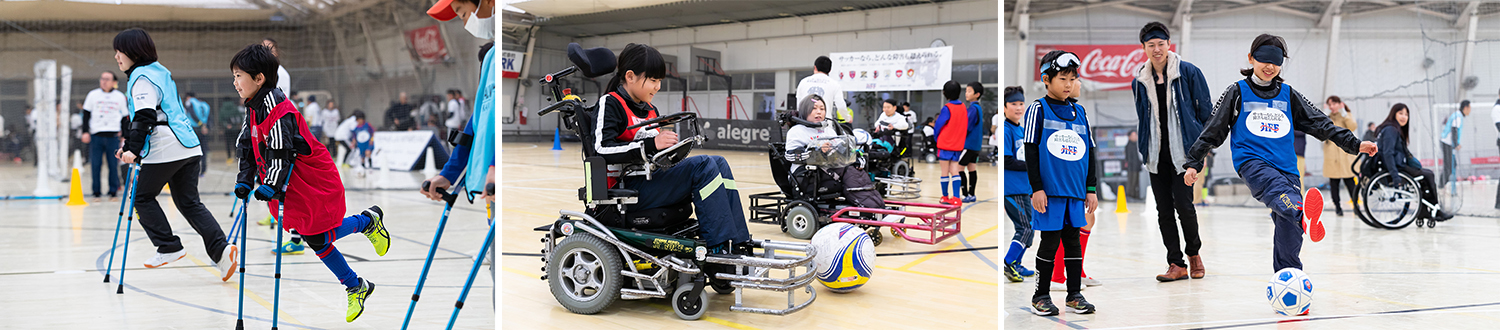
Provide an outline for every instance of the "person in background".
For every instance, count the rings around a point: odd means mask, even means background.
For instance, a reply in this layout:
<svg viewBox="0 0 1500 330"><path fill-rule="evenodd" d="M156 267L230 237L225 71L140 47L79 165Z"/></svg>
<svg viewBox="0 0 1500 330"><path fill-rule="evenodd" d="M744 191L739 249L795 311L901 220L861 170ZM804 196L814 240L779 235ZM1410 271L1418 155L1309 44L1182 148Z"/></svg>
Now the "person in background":
<svg viewBox="0 0 1500 330"><path fill-rule="evenodd" d="M414 130L417 126L411 115L414 105L409 103L409 95L405 92L398 93L398 101L391 103L384 116L386 127L397 131L407 131Z"/></svg>
<svg viewBox="0 0 1500 330"><path fill-rule="evenodd" d="M315 138L324 136L324 120L322 120L322 106L318 103L316 95L308 95L306 105L298 108L305 120L313 137Z"/></svg>
<svg viewBox="0 0 1500 330"><path fill-rule="evenodd" d="M207 136L210 127L209 123L211 116L211 109L207 103L197 98L195 92L188 92L184 101L184 105L191 120L195 131L200 136ZM201 178L206 172L210 152L206 144L202 144L203 152L202 162L199 175Z"/></svg>
<svg viewBox="0 0 1500 330"><path fill-rule="evenodd" d="M324 131L321 137L327 141L323 143L327 149L337 151L337 144L334 138L336 134L335 131L339 126L341 114L336 102L330 99L322 109L319 117L322 122L322 126ZM343 161L335 159L335 162Z"/></svg>
<svg viewBox="0 0 1500 330"><path fill-rule="evenodd" d="M1323 144L1323 154L1324 158L1323 175L1329 179L1331 196L1337 216L1343 216L1342 204L1340 200L1340 185L1346 187L1351 203L1357 203L1358 198L1354 175L1351 168L1356 156L1341 152L1340 148L1334 143L1326 141ZM1330 112L1329 118L1335 126L1344 128L1352 132L1357 129L1357 121L1353 118L1352 111L1338 96L1329 96L1325 102L1325 107Z"/></svg>
<svg viewBox="0 0 1500 330"><path fill-rule="evenodd" d="M1460 109L1448 117L1445 122L1441 131L1439 141L1442 147L1443 162L1442 166L1443 172L1438 183L1441 186L1456 178L1455 167L1456 169L1456 154L1461 148L1462 127L1465 119L1471 111L1471 103L1468 99L1460 102Z"/></svg>
<svg viewBox="0 0 1500 330"><path fill-rule="evenodd" d="M285 93L289 93L294 96L297 94L289 88L292 80L283 64L278 64L277 73L276 73L279 78L275 86L280 89ZM276 40L269 37L267 37L262 40L262 45L263 45L271 49L273 56L277 57L278 61L281 63L285 63L283 59L281 59Z"/></svg>
<svg viewBox="0 0 1500 330"><path fill-rule="evenodd" d="M461 90L456 89L448 90L446 105L447 120L443 123L449 130L462 130L469 119L469 113L465 109L465 103L463 99Z"/></svg>
<svg viewBox="0 0 1500 330"><path fill-rule="evenodd" d="M1366 131L1362 137L1362 141L1374 141L1378 138L1378 133L1376 129L1376 122L1369 122L1367 126Z"/></svg>
<svg viewBox="0 0 1500 330"><path fill-rule="evenodd" d="M101 74L99 81L99 88L91 91L87 94L82 110L83 117L81 131L81 141L88 145L88 157L91 164L92 188L93 202L101 201L101 165L108 162L108 194L110 201L117 201L120 185L120 177L118 169L118 159L108 152L111 149L118 149L120 145L119 139L120 123L126 116L126 96L116 89L118 79L114 72L106 71Z"/></svg>

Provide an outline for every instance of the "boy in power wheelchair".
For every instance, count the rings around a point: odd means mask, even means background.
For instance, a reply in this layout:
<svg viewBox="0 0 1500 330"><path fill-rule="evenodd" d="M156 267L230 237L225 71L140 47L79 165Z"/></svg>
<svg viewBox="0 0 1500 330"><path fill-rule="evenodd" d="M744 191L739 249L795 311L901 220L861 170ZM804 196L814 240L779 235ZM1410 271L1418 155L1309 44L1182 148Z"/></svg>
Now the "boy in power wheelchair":
<svg viewBox="0 0 1500 330"><path fill-rule="evenodd" d="M650 102L666 73L662 56L652 47L630 43L617 60L608 48L583 49L571 43L568 53L575 66L542 78L544 86L578 70L590 77L616 72L595 107L583 108L579 96L563 96L553 84L552 94L559 102L542 110L541 115L558 111L583 141L586 185L578 193L589 209L585 212L561 211L562 216L553 223L536 229L546 232L544 254L546 277L556 300L573 313L592 314L601 311L617 299L669 298L679 318L694 320L702 317L708 300L705 285L722 294L736 293L736 304L731 310L781 315L804 309L816 297L810 287L815 252L805 244L751 240L730 168L722 156L688 156L693 146L701 143L694 112L660 116ZM753 308L741 305L743 289L758 289L787 292L789 305L784 309ZM678 124L694 133L684 139L664 126ZM801 304L792 304L796 289L804 289L810 296ZM769 269L787 270L786 278L770 278ZM798 251L806 256L780 255L777 250ZM698 220L690 218L696 205Z"/></svg>

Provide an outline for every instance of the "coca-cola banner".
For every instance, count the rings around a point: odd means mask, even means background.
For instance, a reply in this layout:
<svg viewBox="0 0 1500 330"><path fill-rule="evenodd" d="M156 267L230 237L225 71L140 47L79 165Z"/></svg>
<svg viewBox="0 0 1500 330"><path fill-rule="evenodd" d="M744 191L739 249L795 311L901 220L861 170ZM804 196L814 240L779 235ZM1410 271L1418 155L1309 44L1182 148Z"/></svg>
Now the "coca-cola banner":
<svg viewBox="0 0 1500 330"><path fill-rule="evenodd" d="M1129 89L1137 69L1148 60L1141 44L1109 45L1050 45L1038 44L1036 48L1035 62L1040 68L1041 58L1046 54L1054 50L1068 51L1077 54L1082 62L1079 74L1087 90L1124 90ZM1034 78L1040 81L1040 73L1033 73ZM1175 44L1170 47L1175 52Z"/></svg>
<svg viewBox="0 0 1500 330"><path fill-rule="evenodd" d="M448 55L438 25L432 25L426 27L410 30L405 33L413 51L421 61L427 64L441 63Z"/></svg>

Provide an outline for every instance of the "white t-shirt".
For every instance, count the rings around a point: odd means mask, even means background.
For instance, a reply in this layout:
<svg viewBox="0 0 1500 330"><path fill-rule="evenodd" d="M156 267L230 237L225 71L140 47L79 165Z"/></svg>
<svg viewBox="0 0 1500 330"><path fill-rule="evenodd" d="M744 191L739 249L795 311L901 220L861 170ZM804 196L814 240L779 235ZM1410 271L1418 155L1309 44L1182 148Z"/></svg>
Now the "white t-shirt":
<svg viewBox="0 0 1500 330"><path fill-rule="evenodd" d="M888 116L882 113L876 122L875 127L878 130L884 130L887 125L892 126L894 130L901 131L909 130L909 123L905 116L899 113L894 113Z"/></svg>
<svg viewBox="0 0 1500 330"><path fill-rule="evenodd" d="M339 115L340 117L339 109L333 108L327 108L322 110L319 116L323 123L325 137L333 138L335 135L333 131L331 131L339 126Z"/></svg>
<svg viewBox="0 0 1500 330"><path fill-rule="evenodd" d="M1001 141L1002 133L1003 132L999 125L1001 125L1004 120L1003 113L997 113L992 117L990 126L993 133L990 139L991 145L1000 146L1003 142Z"/></svg>
<svg viewBox="0 0 1500 330"><path fill-rule="evenodd" d="M305 107L299 110L302 114L309 127L320 127L324 124L321 118L321 106L316 102L309 102Z"/></svg>
<svg viewBox="0 0 1500 330"><path fill-rule="evenodd" d="M457 99L452 99L447 102L447 110L449 117L445 123L448 128L453 129L463 129L464 124L468 121L469 116L462 103Z"/></svg>
<svg viewBox="0 0 1500 330"><path fill-rule="evenodd" d="M357 126L356 118L352 115L337 125L337 129L333 133L333 138L338 141L350 142L353 129Z"/></svg>
<svg viewBox="0 0 1500 330"><path fill-rule="evenodd" d="M140 164L156 164L176 161L202 155L201 145L191 148L184 147L178 140L173 130L165 126L158 126L153 130L149 140L149 149L146 153L146 157L140 160ZM134 81L129 89L134 100L134 106L139 109L156 108L161 104L161 94L157 88L143 77ZM167 121L167 116L163 110L157 110L156 116L159 121Z"/></svg>
<svg viewBox="0 0 1500 330"><path fill-rule="evenodd" d="M788 129L785 138L785 147L788 154L792 154L796 150L810 146L815 138L837 136L837 131L831 126L824 126L815 128L802 125L795 125ZM791 170L794 172L803 166L800 164L793 164ZM832 119L824 119L827 121Z"/></svg>
<svg viewBox="0 0 1500 330"><path fill-rule="evenodd" d="M794 104L800 104L802 100L806 99L808 95L819 95L825 102L827 113L827 117L836 119L839 109L847 109L844 97L844 92L838 81L823 73L815 73L812 75L804 78L797 84L797 102Z"/></svg>
<svg viewBox="0 0 1500 330"><path fill-rule="evenodd" d="M1496 105L1492 108L1491 114L1492 118L1495 123L1500 123L1500 101L1497 101Z"/></svg>
<svg viewBox="0 0 1500 330"><path fill-rule="evenodd" d="M278 66L277 74L278 76L277 84L277 88L281 89L284 95L290 95L291 90L290 85L291 79L286 69L282 66Z"/></svg>

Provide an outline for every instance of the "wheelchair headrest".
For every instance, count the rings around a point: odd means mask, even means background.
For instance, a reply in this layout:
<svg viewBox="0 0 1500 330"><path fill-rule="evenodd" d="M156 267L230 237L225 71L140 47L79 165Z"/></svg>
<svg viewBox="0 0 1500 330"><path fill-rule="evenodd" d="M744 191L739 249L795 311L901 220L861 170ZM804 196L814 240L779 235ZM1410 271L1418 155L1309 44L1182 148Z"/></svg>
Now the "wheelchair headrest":
<svg viewBox="0 0 1500 330"><path fill-rule="evenodd" d="M569 43L567 53L570 61L582 71L585 77L592 78L612 73L616 68L616 57L612 51L607 48L603 47L584 49L577 43Z"/></svg>

